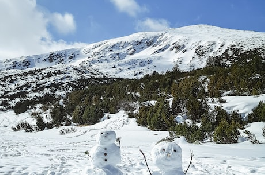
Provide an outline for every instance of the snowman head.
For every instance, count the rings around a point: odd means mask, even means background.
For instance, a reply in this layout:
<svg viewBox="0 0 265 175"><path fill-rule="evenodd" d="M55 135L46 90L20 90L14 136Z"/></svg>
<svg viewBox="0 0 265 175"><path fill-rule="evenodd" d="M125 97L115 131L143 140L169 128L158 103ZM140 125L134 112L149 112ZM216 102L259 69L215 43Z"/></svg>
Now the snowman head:
<svg viewBox="0 0 265 175"><path fill-rule="evenodd" d="M159 169L163 171L180 170L182 171L182 150L180 146L173 142L162 142L158 144L154 146L154 147L152 150L152 157L154 162Z"/></svg>
<svg viewBox="0 0 265 175"><path fill-rule="evenodd" d="M116 134L115 131L113 131L101 130L98 134L97 139L97 143L100 145L107 145L115 143L116 138Z"/></svg>

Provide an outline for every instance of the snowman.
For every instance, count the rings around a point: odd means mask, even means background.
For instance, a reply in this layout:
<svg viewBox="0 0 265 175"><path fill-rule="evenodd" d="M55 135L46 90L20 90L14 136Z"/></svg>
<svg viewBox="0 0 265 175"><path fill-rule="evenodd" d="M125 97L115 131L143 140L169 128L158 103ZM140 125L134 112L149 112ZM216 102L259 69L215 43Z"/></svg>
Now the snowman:
<svg viewBox="0 0 265 175"><path fill-rule="evenodd" d="M103 130L99 132L97 136L97 145L94 146L91 150L90 154L91 162L94 168L107 169L111 168L115 168L115 166L121 162L120 147L115 144L116 139L116 135L115 131L111 131Z"/></svg>
<svg viewBox="0 0 265 175"><path fill-rule="evenodd" d="M154 163L160 170L163 175L183 175L182 162L182 150L180 146L173 142L161 142L154 146L154 147L152 150L152 158L154 162Z"/></svg>

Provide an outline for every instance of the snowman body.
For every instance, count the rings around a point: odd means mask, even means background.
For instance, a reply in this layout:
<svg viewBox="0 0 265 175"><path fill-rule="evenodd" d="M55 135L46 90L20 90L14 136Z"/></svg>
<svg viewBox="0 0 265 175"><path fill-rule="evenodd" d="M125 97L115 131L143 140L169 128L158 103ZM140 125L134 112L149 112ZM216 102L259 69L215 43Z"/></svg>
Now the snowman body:
<svg viewBox="0 0 265 175"><path fill-rule="evenodd" d="M120 148L115 144L116 136L116 135L115 131L100 131L97 136L97 145L96 145L92 148L90 152L92 166L98 168L103 168L107 166L115 166L121 162Z"/></svg>
<svg viewBox="0 0 265 175"><path fill-rule="evenodd" d="M162 142L158 144L154 146L154 147L152 150L152 158L154 162L155 165L160 169L162 174L169 175L183 175L182 162L182 150L180 146L173 142Z"/></svg>

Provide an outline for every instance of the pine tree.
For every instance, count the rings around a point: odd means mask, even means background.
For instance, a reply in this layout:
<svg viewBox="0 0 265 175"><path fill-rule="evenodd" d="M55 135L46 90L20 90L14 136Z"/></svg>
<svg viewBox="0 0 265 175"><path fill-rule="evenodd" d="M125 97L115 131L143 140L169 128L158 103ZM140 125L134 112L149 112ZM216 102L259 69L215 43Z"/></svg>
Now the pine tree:
<svg viewBox="0 0 265 175"><path fill-rule="evenodd" d="M46 125L46 123L44 122L42 117L38 116L37 115L36 124L37 125L39 130L41 131L45 129Z"/></svg>
<svg viewBox="0 0 265 175"><path fill-rule="evenodd" d="M236 122L232 121L231 125L224 119L222 119L218 126L216 128L214 132L214 141L217 143L222 144L226 144L237 143L238 138L239 134L239 131L237 130L237 126Z"/></svg>

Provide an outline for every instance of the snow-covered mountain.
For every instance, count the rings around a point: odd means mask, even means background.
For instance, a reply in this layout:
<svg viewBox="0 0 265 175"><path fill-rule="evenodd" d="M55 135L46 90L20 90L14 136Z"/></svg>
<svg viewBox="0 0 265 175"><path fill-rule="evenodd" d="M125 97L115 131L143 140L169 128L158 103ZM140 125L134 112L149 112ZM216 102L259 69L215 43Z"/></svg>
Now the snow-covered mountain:
<svg viewBox="0 0 265 175"><path fill-rule="evenodd" d="M227 29L212 26L202 25L195 25L175 29L171 29L161 32L137 33L129 36L108 40L93 44L88 45L84 48L63 50L46 54L37 55L5 60L0 62L0 71L17 70L43 69L51 67L55 69L70 69L74 67L80 70L85 70L85 74L90 74L96 70L109 77L119 77L128 78L139 77L154 71L161 72L170 70L177 64L180 70L187 71L204 67L209 57L220 55L229 49L232 56L232 48L239 48L244 51L256 48L263 48L265 45L265 33Z"/></svg>
<svg viewBox="0 0 265 175"><path fill-rule="evenodd" d="M65 93L71 91L74 86L78 86L77 81L81 79L102 78L140 78L155 71L161 73L171 70L176 67L183 71L188 71L200 68L205 67L210 57L218 56L227 53L231 56L238 54L235 50L242 52L258 48L265 48L265 33L227 29L205 25L195 25L175 29L171 29L161 32L136 33L128 36L104 41L88 45L84 48L70 49L40 55L28 56L0 61L0 101L9 100L12 95L17 94L21 97L33 98L45 94L65 95ZM11 99L11 103L16 103L16 98ZM229 61L225 60L229 65Z"/></svg>

